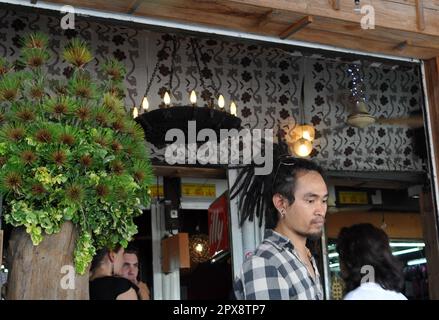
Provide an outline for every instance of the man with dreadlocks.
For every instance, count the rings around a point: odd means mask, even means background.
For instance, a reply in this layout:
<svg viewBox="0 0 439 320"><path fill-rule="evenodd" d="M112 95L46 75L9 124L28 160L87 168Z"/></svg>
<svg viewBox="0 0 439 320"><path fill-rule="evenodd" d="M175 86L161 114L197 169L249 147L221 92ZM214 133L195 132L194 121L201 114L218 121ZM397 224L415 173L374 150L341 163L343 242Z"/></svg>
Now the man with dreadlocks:
<svg viewBox="0 0 439 320"><path fill-rule="evenodd" d="M316 239L320 238L324 224L327 207L328 190L322 175L322 169L312 161L285 156L279 157L273 173L265 177L252 176L252 169L247 169L247 173L242 173L238 179L233 196L240 194L241 198L241 224L248 218L252 219L252 214L261 215L261 210L265 213L266 229L264 239L255 251L253 255L244 262L240 274L236 280L234 286L236 298L250 300L284 299L319 300L323 299L323 291L318 270L314 259L306 245L307 239ZM248 190L261 190L259 200L250 195Z"/></svg>

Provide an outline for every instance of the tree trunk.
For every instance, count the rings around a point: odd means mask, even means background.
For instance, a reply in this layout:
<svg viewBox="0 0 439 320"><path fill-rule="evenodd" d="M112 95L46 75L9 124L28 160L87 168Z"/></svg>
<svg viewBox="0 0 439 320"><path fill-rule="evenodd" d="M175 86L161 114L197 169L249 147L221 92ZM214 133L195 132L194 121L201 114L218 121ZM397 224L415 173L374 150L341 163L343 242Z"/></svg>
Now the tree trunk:
<svg viewBox="0 0 439 320"><path fill-rule="evenodd" d="M74 265L73 260L73 255L77 234L76 229L70 221L63 224L60 233L52 235L45 235L43 241L37 246L33 245L29 235L25 232L24 228L17 228L13 230L10 241L9 250L9 274L7 296L7 300L41 300L45 299L52 300L88 300L89 296L88 283L89 279L88 272L81 276L73 272Z"/></svg>

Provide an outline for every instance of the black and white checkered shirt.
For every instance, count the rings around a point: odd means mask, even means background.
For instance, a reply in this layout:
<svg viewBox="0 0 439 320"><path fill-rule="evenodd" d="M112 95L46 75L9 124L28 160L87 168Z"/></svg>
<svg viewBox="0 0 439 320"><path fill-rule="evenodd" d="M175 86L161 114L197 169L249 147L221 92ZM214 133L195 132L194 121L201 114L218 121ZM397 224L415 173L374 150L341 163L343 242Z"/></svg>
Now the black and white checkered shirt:
<svg viewBox="0 0 439 320"><path fill-rule="evenodd" d="M323 300L323 291L318 270L314 259L310 253L310 258L316 275L315 280L311 275L295 250L290 240L272 230L265 230L265 238L256 250L254 254L244 262L241 272L234 285L235 295L238 300Z"/></svg>

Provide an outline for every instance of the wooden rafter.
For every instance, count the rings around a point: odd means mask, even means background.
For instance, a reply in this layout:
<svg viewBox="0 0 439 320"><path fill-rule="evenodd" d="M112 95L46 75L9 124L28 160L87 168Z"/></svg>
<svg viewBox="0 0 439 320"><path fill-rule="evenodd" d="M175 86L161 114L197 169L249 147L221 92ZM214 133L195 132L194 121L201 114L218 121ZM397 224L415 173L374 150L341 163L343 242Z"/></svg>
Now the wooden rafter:
<svg viewBox="0 0 439 320"><path fill-rule="evenodd" d="M279 34L279 36L281 39L285 39L289 37L300 30L307 26L309 24L313 22L313 20L312 16L307 16L294 23L285 30Z"/></svg>

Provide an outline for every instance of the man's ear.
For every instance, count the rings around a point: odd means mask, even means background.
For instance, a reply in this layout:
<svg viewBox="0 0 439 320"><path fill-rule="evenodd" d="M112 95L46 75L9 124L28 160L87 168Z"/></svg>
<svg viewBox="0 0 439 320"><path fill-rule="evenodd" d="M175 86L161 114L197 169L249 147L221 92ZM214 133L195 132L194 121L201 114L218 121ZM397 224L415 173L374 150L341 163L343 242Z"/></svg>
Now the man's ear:
<svg viewBox="0 0 439 320"><path fill-rule="evenodd" d="M110 262L114 262L115 258L115 252L111 251L109 252L108 253L108 257L110 261Z"/></svg>
<svg viewBox="0 0 439 320"><path fill-rule="evenodd" d="M275 207L278 211L281 211L281 209L285 209L285 201L284 197L277 193L273 195L272 200Z"/></svg>

